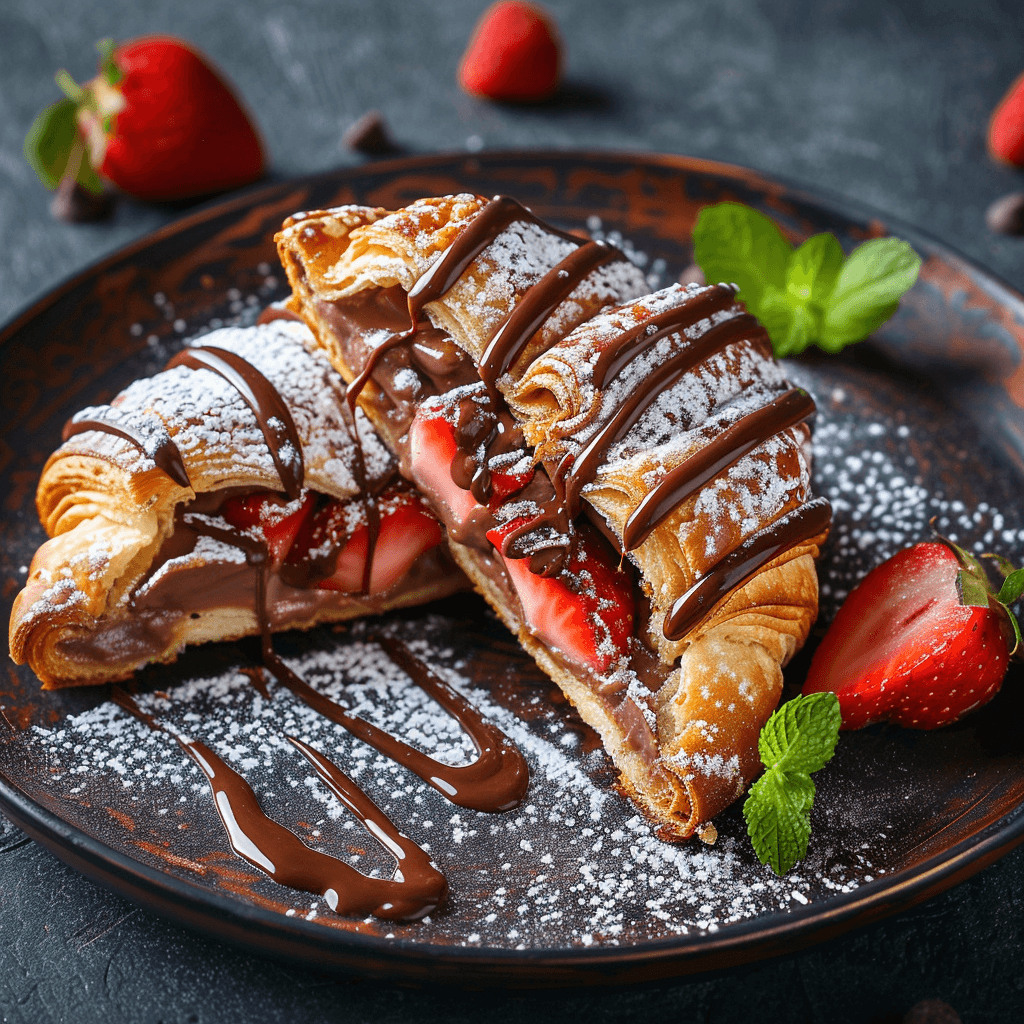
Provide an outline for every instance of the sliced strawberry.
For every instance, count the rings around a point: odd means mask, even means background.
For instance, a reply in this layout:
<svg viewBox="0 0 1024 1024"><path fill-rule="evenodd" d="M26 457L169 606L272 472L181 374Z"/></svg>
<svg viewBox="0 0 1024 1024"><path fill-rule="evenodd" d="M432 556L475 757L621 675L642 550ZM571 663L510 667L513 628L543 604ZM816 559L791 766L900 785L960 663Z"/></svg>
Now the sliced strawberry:
<svg viewBox="0 0 1024 1024"><path fill-rule="evenodd" d="M906 549L873 570L849 595L815 654L803 692L834 691L840 699L844 730L886 720L921 730L950 724L997 693L1007 668L1012 642L1006 614L994 595L987 601L990 590L978 562L946 543L928 542ZM979 607L961 603L960 593L973 585L980 591Z"/></svg>
<svg viewBox="0 0 1024 1024"><path fill-rule="evenodd" d="M629 639L633 634L634 603L630 581L626 575L617 569L613 555L602 540L583 523L578 534L578 543L567 568L555 577L544 577L531 572L528 558L514 559L501 556L519 598L528 625L546 644L559 650L570 659L599 673L606 672L626 650ZM487 533L487 537L499 552L506 536L526 522L526 518L517 518Z"/></svg>
<svg viewBox="0 0 1024 1024"><path fill-rule="evenodd" d="M480 507L470 491L459 486L452 477L451 464L459 455L454 428L440 409L421 406L410 429L410 457L413 477L418 486L433 499L442 503L444 511L450 513L450 522L462 524L473 510ZM491 469L491 494L487 506L494 512L509 498L524 489L534 476L535 469L532 465L522 470L517 463L506 469Z"/></svg>
<svg viewBox="0 0 1024 1024"><path fill-rule="evenodd" d="M458 453L453 427L444 417L442 410L421 405L409 430L409 450L411 473L415 484L434 502L439 514L445 522L461 525L478 505L471 493L455 484L451 474L451 463Z"/></svg>
<svg viewBox="0 0 1024 1024"><path fill-rule="evenodd" d="M380 500L380 523L375 545L368 593L373 594L387 590L401 579L420 555L438 545L444 539L441 526L418 494L408 490L390 494L386 493ZM370 532L361 508L354 510L349 506L363 504L359 502L332 502L315 517L311 536L312 548L318 549L333 536L343 536L351 515L355 512L363 521L348 538L338 556L333 575L317 583L320 588L358 594L362 587Z"/></svg>
<svg viewBox="0 0 1024 1024"><path fill-rule="evenodd" d="M227 499L220 509L220 515L236 528L262 536L267 545L272 565L278 565L283 562L301 528L313 511L316 499L313 493L307 491L297 501L289 501L285 496L275 492L261 492Z"/></svg>
<svg viewBox="0 0 1024 1024"><path fill-rule="evenodd" d="M522 472L506 471L491 469L491 476L492 491L488 506L494 512L503 505L507 499L523 490L530 482L535 474L535 467L531 464L527 470Z"/></svg>

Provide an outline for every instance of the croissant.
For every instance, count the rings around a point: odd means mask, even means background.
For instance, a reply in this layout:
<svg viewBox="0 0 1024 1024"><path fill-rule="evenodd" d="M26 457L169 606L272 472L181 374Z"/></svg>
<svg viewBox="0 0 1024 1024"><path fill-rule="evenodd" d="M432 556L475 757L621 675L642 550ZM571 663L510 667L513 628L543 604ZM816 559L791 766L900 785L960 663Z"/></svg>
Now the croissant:
<svg viewBox="0 0 1024 1024"><path fill-rule="evenodd" d="M49 538L38 550L12 612L9 647L16 663L28 662L46 688L120 680L149 662L171 661L187 644L242 637L268 629L302 628L442 597L464 584L444 550L442 531L418 494L396 477L394 460L361 412L352 418L343 400L343 385L302 323L280 318L253 328L228 328L209 333L182 351L165 371L130 385L107 406L82 410L65 428L66 442L46 462L38 487L36 507Z"/></svg>
<svg viewBox="0 0 1024 1024"><path fill-rule="evenodd" d="M422 200L396 212L354 206L298 214L286 221L276 241L294 293L289 308L303 317L375 427L446 527L451 553L476 587L599 735L620 773L620 784L666 839L685 839L741 794L759 769L756 739L781 694L782 668L805 640L818 611L814 560L831 523L829 505L810 492L810 395L787 384L762 327L737 304L733 286L674 286L650 295L643 273L615 248L544 224L512 199L460 195Z"/></svg>

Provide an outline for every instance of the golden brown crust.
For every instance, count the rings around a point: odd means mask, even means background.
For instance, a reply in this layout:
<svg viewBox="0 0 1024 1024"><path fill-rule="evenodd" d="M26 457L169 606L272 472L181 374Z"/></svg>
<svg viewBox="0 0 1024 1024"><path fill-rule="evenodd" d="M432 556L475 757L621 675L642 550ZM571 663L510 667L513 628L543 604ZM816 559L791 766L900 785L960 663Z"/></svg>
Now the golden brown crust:
<svg viewBox="0 0 1024 1024"><path fill-rule="evenodd" d="M634 702L629 715L597 691L592 676L540 641L524 622L512 589L478 551L451 543L452 552L474 584L601 737L620 772L622 787L656 824L663 838L682 839L737 797L759 770L757 736L781 694L782 667L804 642L817 613L817 581L813 563L824 534L786 551L725 597L690 634L675 642L664 639L663 622L675 599L738 544L809 499L809 430L801 424L778 434L675 509L631 555L651 602L650 635L664 663L675 668L656 695L646 697L635 677L622 700ZM604 391L593 386L594 365L602 348L623 331L698 294L678 287L608 308L607 295L594 287L574 311L559 307L510 374L497 382L542 462L551 467L566 453L577 454L615 407L614 387L636 388L628 376ZM762 404L787 386L776 364L745 334L718 356L705 361L670 390L666 402L610 453L583 494L621 540L626 520L654 485L754 403ZM355 375L318 308L324 300L341 302L364 289L395 285L411 289L482 202L464 196L427 200L354 229L329 273L336 290L318 293L315 276L302 269L310 255L294 234L277 238L296 296L296 308L310 321L337 369L350 381ZM478 361L493 333L532 284L561 257L559 245L524 229L479 255L450 291L424 308L431 319ZM630 731L638 713L645 720L657 746L655 757ZM730 305L694 329L698 333L743 311ZM648 369L641 359L632 370L640 382ZM666 342L666 349L687 344L682 335ZM428 224L419 235L410 225Z"/></svg>
<svg viewBox="0 0 1024 1024"><path fill-rule="evenodd" d="M9 636L11 655L16 663L28 662L47 688L124 679L146 662L172 660L188 644L255 634L260 626L254 609L229 602L207 607L197 601L195 608L133 608L132 596L146 578L161 547L175 529L175 507L204 493L235 487L280 490L284 487L254 414L225 380L207 371L179 367L131 385L114 402L107 415L127 418L143 436L171 437L180 452L192 486L180 485L128 440L94 430L74 436L47 460L37 492L37 508L50 538L34 555L25 586L13 605ZM341 381L315 348L311 333L298 322L276 321L258 328L226 330L204 337L203 342L234 351L262 371L288 405L302 447L307 487L342 500L357 495L353 443L344 419ZM427 553L391 591L366 599L324 591L285 596L271 620L275 628L302 628L429 600L458 589L460 577ZM370 480L378 480L393 471L393 461L360 413L360 429ZM225 545L223 551L194 555L178 572L222 563L226 572L237 568L239 552Z"/></svg>

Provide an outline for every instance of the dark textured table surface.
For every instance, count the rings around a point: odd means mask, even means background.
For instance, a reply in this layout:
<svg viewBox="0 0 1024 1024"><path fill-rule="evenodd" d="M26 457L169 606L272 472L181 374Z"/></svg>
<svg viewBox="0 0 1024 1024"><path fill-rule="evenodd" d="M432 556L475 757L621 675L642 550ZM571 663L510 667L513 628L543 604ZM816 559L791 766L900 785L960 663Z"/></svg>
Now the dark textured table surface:
<svg viewBox="0 0 1024 1024"><path fill-rule="evenodd" d="M302 0L286 6L268 1L180 0L150 4L3 0L0 17L0 322L75 271L184 212L123 201L110 223L73 227L50 219L49 200L21 156L22 139L36 111L58 98L51 74L64 66L80 81L93 74L95 39L161 32L196 41L222 67L256 113L268 143L276 180L359 161L340 141L345 129L370 107L381 110L405 152L544 146L653 150L736 162L858 200L925 229L1021 288L1024 284L1024 241L991 234L983 224L986 206L1005 192L1024 189L1024 174L995 165L985 153L984 128L990 109L1024 65L1024 7L1016 0L895 0L666 0L619 4L605 0L551 0L569 51L567 85L556 102L524 108L491 105L465 96L455 83L455 67L483 0L412 5L392 0ZM1024 848L919 909L790 957L734 972L629 990L508 995L401 989L323 976L245 955L164 922L83 880L12 827L0 821L0 1016L4 1021L219 1022L318 1020L430 1021L666 1018L681 1022L895 1022L918 1000L937 997L954 1006L966 1024L1020 1019L1024 1011Z"/></svg>

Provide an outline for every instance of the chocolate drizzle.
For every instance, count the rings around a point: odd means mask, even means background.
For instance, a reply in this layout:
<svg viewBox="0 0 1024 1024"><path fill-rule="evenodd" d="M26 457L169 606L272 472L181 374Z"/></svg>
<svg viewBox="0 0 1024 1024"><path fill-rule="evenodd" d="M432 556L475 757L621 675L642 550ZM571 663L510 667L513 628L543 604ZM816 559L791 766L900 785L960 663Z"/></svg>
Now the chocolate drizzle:
<svg viewBox="0 0 1024 1024"><path fill-rule="evenodd" d="M757 447L768 437L808 419L815 412L815 404L807 392L799 388L792 388L762 407L739 419L698 451L668 473L654 489L648 493L627 520L623 530L622 550L628 552L642 544L659 523L709 481Z"/></svg>
<svg viewBox="0 0 1024 1024"><path fill-rule="evenodd" d="M497 454L510 455L522 444L522 433L497 394L497 381L516 366L545 322L592 270L624 255L598 241L587 242L544 224L509 197L497 197L483 207L407 294L410 329L392 335L371 351L345 394L352 408L386 352L410 340L421 327L424 307L446 295L477 257L511 224L519 220L538 224L578 246L523 294L486 345L477 370L485 389L461 399L455 433L457 452L450 465L453 482L470 492L478 504L486 507L493 499L491 462ZM610 448L624 438L659 397L699 365L736 342L744 341L771 358L771 344L766 331L750 314L735 312L692 337L685 333L717 315L735 310L736 288L721 284L685 297L681 303L621 333L603 349L594 368L593 383L598 390L606 389L627 367L669 335L682 335L682 343L635 387L627 390L615 409L578 452L568 452L548 471L553 494L539 502L540 512L504 534L500 552L507 558L529 558L532 573L556 577L569 564L577 541L576 520L582 509L582 491L595 477ZM805 421L814 411L814 401L801 389L790 389L741 419L667 475L629 517L619 549L624 554L640 545L675 508L774 434ZM698 584L697 605L726 580L734 578L729 558ZM693 602L683 594L665 626L687 617ZM522 474L511 483L520 490L529 486L532 474ZM793 535L785 518L777 524L782 538Z"/></svg>
<svg viewBox="0 0 1024 1024"><path fill-rule="evenodd" d="M256 322L257 325L263 325L281 320L305 323L301 316L295 313L282 303L274 303L264 308L259 315Z"/></svg>
<svg viewBox="0 0 1024 1024"><path fill-rule="evenodd" d="M503 541L502 553L508 557L523 557L525 540L545 526L554 532L541 575L557 575L570 555L575 536L574 521L580 511L582 490L594 477L609 448L623 438L665 389L670 387L686 373L733 342L745 337L756 343L767 343L767 334L750 314L742 314L718 324L694 339L649 373L641 386L629 392L619 406L578 455L567 451L550 476L555 493L538 516L510 532ZM619 372L626 363L646 349L644 336L630 331L626 336L626 344L607 350L618 353L606 366L605 373ZM671 311L677 317L664 320L655 330L669 333L681 330L707 316L695 303ZM650 518L650 529L654 528L675 505L669 505ZM645 339L650 344L656 334Z"/></svg>
<svg viewBox="0 0 1024 1024"><path fill-rule="evenodd" d="M330 791L360 820L368 832L394 856L398 863L392 879L366 877L342 860L308 848L295 834L265 814L247 781L203 742L170 732L151 715L141 709L132 697L115 685L110 693L115 703L150 728L171 735L205 775L233 851L284 886L322 895L331 909L342 915L372 915L385 920L419 920L434 911L447 897L448 887L444 876L431 863L428 854L401 833L368 796L323 754L295 737L286 737L307 760Z"/></svg>
<svg viewBox="0 0 1024 1024"><path fill-rule="evenodd" d="M581 487L592 480L609 447L623 438L661 394L697 365L735 341L745 337L760 337L767 342L767 334L751 315L743 314L711 328L654 369L645 379L643 386L630 392L607 423L598 431L578 456L567 455L561 460L569 466L564 472L561 465L553 480L563 482L565 514L571 519L579 513ZM560 483L555 483L556 493Z"/></svg>
<svg viewBox="0 0 1024 1024"><path fill-rule="evenodd" d="M557 309L590 273L607 262L626 259L620 251L601 241L592 241L582 245L550 270L524 295L492 337L480 361L479 374L491 394L495 392L497 380L511 369L523 354L530 340Z"/></svg>
<svg viewBox="0 0 1024 1024"><path fill-rule="evenodd" d="M487 351L495 350L490 362L485 352L486 367L495 361L505 365L495 375L495 379L508 369L528 341L553 311L590 272L609 260L625 258L619 251L603 243L586 242L579 237L546 224L515 200L506 196L496 196L482 208L407 294L410 329L388 339L371 352L364 365L346 390L351 409L383 356L390 349L407 341L423 328L424 306L439 299L449 291L472 263L503 231L516 222L532 223L576 245L577 249L535 285L498 331Z"/></svg>
<svg viewBox="0 0 1024 1024"><path fill-rule="evenodd" d="M124 422L114 422L103 418L102 411L98 410L87 418L67 420L62 431L62 440L66 442L73 436L90 431L104 432L124 439L136 446L140 452L152 460L159 469L182 487L191 489L191 482L180 451L164 429L164 434L154 446L152 437L146 437Z"/></svg>
<svg viewBox="0 0 1024 1024"><path fill-rule="evenodd" d="M450 290L474 260L505 230L512 224L518 222L532 223L566 240L581 246L583 239L545 223L511 197L496 196L484 206L431 267L417 282L408 295L410 316L413 328L417 326L426 305L440 298Z"/></svg>
<svg viewBox="0 0 1024 1024"><path fill-rule="evenodd" d="M253 412L261 429L280 477L283 489L293 501L299 496L303 487L304 468L301 442L289 409L281 396L270 382L244 358L232 352L214 347L196 346L184 349L170 360L166 369L181 365L196 369L206 369L221 376L236 390Z"/></svg>
<svg viewBox="0 0 1024 1024"><path fill-rule="evenodd" d="M438 761L364 720L352 715L337 702L313 689L292 671L274 651L265 636L263 644L263 661L282 685L323 716L340 725L359 739L411 771L456 806L492 813L510 810L520 803L528 788L528 769L519 751L503 733L397 640L381 637L376 640L390 657L421 688L455 718L471 739L478 752L477 760L467 766L451 766Z"/></svg>
<svg viewBox="0 0 1024 1024"><path fill-rule="evenodd" d="M817 498L803 504L747 538L709 572L700 578L676 600L664 623L663 632L669 641L681 640L729 591L750 579L763 567L783 552L825 532L831 523L831 506L825 498Z"/></svg>
<svg viewBox="0 0 1024 1024"><path fill-rule="evenodd" d="M402 835L371 799L325 756L298 739L287 736L337 798L360 818L366 827L400 862L393 880L370 879L336 859L309 849L291 832L265 815L247 782L201 742L173 736L207 776L233 851L281 883L305 891L322 893L331 908L342 914L372 914L385 919L416 920L435 910L447 896L447 882L420 848ZM188 531L233 545L245 553L247 563L256 569L254 603L259 625L263 663L292 694L369 745L410 770L454 804L475 810L501 812L519 805L530 782L526 762L511 740L397 640L382 637L377 641L393 661L459 722L477 749L478 759L466 766L445 765L355 715L302 680L274 650L266 605L269 552L263 539L198 513L182 512L177 518ZM116 703L152 728L167 731L115 687Z"/></svg>
<svg viewBox="0 0 1024 1024"><path fill-rule="evenodd" d="M646 352L663 338L692 327L701 321L734 305L736 292L733 286L720 284L673 308L656 315L619 335L600 354L593 373L594 388L603 389L631 362Z"/></svg>
<svg viewBox="0 0 1024 1024"><path fill-rule="evenodd" d="M319 712L386 756L407 767L454 804L481 811L500 812L518 805L528 786L528 770L520 752L503 733L398 642L383 637L379 642L388 654L427 694L445 708L468 734L480 756L468 766L450 766L437 761L364 720L350 714L341 705L310 687L275 653L265 603L268 550L263 541L247 533L213 523L204 517L185 513L180 519L189 529L237 546L246 553L247 561L258 569L255 604L260 627L262 661L284 687Z"/></svg>

